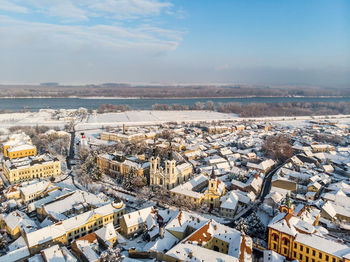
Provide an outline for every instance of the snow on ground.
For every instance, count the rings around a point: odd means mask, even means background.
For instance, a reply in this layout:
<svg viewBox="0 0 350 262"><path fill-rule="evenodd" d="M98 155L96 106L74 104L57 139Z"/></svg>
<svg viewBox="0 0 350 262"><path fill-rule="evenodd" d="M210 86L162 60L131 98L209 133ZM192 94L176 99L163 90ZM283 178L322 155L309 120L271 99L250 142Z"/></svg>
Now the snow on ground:
<svg viewBox="0 0 350 262"><path fill-rule="evenodd" d="M65 179L58 183L56 185L62 188L64 188L72 190L72 191L78 189L74 184L71 176L67 176L66 179Z"/></svg>
<svg viewBox="0 0 350 262"><path fill-rule="evenodd" d="M309 124L309 121L313 119L328 119L337 121L342 124L350 124L350 115L322 116L313 117L309 116L295 117L273 117L251 118L240 118L235 114L230 114L211 111L161 111L144 110L140 111L130 111L117 113L91 114L83 122L79 120L75 130L81 130L98 129L104 126L121 126L122 124L133 125L153 125L176 121L177 123L186 122L192 122L205 121L209 122L222 120L221 121L229 120L233 121L250 120L274 122L284 126L297 127L303 127ZM57 126L62 127L69 123L72 114L74 114L74 110L67 110L63 109L59 110L47 109L43 109L38 112L10 113L0 114L0 125L3 131L7 132L6 128L13 126L20 125L24 126L29 125L33 126L36 125Z"/></svg>
<svg viewBox="0 0 350 262"><path fill-rule="evenodd" d="M279 124L284 127L297 128L302 128L307 126L310 125L310 120L288 120L284 121L276 121L275 123Z"/></svg>
<svg viewBox="0 0 350 262"><path fill-rule="evenodd" d="M87 121L78 124L77 128L79 131L82 127L85 128L99 128L106 125L111 126L116 126L124 124L133 125L155 124L159 124L167 122L171 122L175 121L179 123L184 122L189 122L221 120L237 120L238 116L235 114L230 114L222 113L211 111L155 111L146 110L142 111L130 111L118 113L109 113L93 115L90 115Z"/></svg>
<svg viewBox="0 0 350 262"><path fill-rule="evenodd" d="M64 126L67 122L62 120L52 119L52 114L54 113L49 110L41 110L43 111L36 112L14 113L10 113L0 114L0 125L3 127L8 127L18 125L35 125L40 124L38 125L57 126Z"/></svg>

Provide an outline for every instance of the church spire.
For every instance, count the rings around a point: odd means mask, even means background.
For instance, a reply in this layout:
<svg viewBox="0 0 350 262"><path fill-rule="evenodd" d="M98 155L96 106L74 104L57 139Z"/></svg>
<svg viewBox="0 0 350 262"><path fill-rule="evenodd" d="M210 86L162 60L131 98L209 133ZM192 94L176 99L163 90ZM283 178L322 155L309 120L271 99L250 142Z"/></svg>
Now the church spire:
<svg viewBox="0 0 350 262"><path fill-rule="evenodd" d="M169 148L170 146L168 153L168 160L171 160L169 161L173 160L173 154L171 140L169 143Z"/></svg>
<svg viewBox="0 0 350 262"><path fill-rule="evenodd" d="M214 170L214 167L212 167L212 171L210 177L210 179L215 179L216 178Z"/></svg>

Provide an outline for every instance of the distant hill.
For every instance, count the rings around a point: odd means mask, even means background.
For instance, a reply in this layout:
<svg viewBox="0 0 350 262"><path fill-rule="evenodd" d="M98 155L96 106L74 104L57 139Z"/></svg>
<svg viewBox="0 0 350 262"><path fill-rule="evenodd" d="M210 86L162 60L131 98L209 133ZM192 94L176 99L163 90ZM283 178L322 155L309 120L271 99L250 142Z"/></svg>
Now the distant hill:
<svg viewBox="0 0 350 262"><path fill-rule="evenodd" d="M47 82L43 83L40 83L41 86L59 86L59 83L55 82Z"/></svg>
<svg viewBox="0 0 350 262"><path fill-rule="evenodd" d="M69 97L73 96L78 97L130 97L153 98L203 98L226 97L279 97L302 96L350 96L350 88L338 88L310 86L271 86L229 85L174 85L133 85L121 83L106 83L98 85L61 85L55 82L46 82L39 85L0 85L0 97Z"/></svg>

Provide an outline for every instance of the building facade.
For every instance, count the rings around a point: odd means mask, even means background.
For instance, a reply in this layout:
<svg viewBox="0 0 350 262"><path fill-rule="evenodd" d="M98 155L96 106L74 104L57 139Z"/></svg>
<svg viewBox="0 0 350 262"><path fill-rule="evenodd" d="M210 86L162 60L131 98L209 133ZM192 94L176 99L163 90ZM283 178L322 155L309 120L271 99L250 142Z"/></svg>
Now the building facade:
<svg viewBox="0 0 350 262"><path fill-rule="evenodd" d="M36 146L28 144L24 145L22 145L13 147L9 147L6 150L4 146L4 156L10 158L10 159L17 158L25 157L30 156L34 156L37 154L37 150Z"/></svg>
<svg viewBox="0 0 350 262"><path fill-rule="evenodd" d="M268 249L284 256L290 260L297 260L301 262L349 262L350 254L350 250L348 246L326 237L319 234L315 234L316 230L314 226L318 225L319 214L314 218L312 224L302 220L304 210L299 211L296 215L293 209L283 206L281 211L286 215L280 214L280 218L275 216L275 218L268 228Z"/></svg>
<svg viewBox="0 0 350 262"><path fill-rule="evenodd" d="M115 225L119 224L119 220L125 212L125 207L122 201L118 203L112 203L84 213L79 215L59 222L30 233L26 234L24 238L32 255L37 253L46 248L55 244L64 245L71 244L74 240L91 233L103 227L109 223L113 223Z"/></svg>
<svg viewBox="0 0 350 262"><path fill-rule="evenodd" d="M214 173L214 169L210 177L208 189L204 192L205 197L205 201L210 210L221 207L220 206L220 198L225 194L226 188L225 190L225 185L220 179L215 177Z"/></svg>
<svg viewBox="0 0 350 262"><path fill-rule="evenodd" d="M176 160L172 159L165 160L163 163L158 156L156 157L151 157L150 162L150 184L153 188L153 186L159 186L163 187L167 189L171 189L182 183L187 180L188 180L193 171L192 165L186 162L179 165L178 166Z"/></svg>
<svg viewBox="0 0 350 262"><path fill-rule="evenodd" d="M8 141L4 143L3 144L3 151L4 157L12 159L13 158L17 158L29 156L35 156L37 153L36 147L32 145L32 142L29 136L24 133L20 133L18 134L14 134L10 136Z"/></svg>
<svg viewBox="0 0 350 262"><path fill-rule="evenodd" d="M60 161L56 158L52 156L48 155L42 155L42 156L19 158L20 159L8 159L3 162L3 170L4 174L8 180L10 184L18 183L31 180L37 178L44 178L53 177L57 176L61 174L61 165Z"/></svg>
<svg viewBox="0 0 350 262"><path fill-rule="evenodd" d="M132 173L140 176L144 176L149 167L145 161L143 164L133 161L129 160L124 157L120 156L120 157L114 155L108 154L100 154L97 159L97 163L98 165L104 173L108 173L113 176L121 175L123 176Z"/></svg>

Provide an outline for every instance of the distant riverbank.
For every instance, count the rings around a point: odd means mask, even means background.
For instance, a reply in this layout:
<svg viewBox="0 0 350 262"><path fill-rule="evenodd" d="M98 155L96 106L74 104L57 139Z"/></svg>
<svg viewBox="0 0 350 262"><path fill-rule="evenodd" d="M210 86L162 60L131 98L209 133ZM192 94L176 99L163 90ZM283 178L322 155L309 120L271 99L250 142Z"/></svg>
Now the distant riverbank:
<svg viewBox="0 0 350 262"><path fill-rule="evenodd" d="M88 98L80 98L76 97L64 98L53 98L41 97L39 98L0 98L0 110L17 112L23 110L38 111L41 109L45 109L49 108L54 109L76 109L82 107L89 109L96 109L101 105L105 104L124 105L128 105L133 110L147 110L152 108L152 105L159 104L163 104L172 105L176 104L181 105L191 106L198 102L203 103L210 101L216 106L220 103L239 103L243 104L256 103L280 103L299 102L308 103L325 102L329 103L350 102L350 97L257 97L227 98L229 97L221 98L163 98L165 99L137 98L96 98L92 97Z"/></svg>

